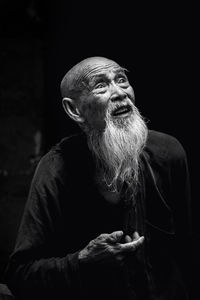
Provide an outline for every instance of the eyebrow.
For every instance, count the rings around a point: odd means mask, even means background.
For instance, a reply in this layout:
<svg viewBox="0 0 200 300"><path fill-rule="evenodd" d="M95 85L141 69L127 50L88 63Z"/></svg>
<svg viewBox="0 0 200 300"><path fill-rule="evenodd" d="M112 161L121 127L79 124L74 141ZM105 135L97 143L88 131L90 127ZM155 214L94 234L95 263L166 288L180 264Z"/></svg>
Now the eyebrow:
<svg viewBox="0 0 200 300"><path fill-rule="evenodd" d="M100 73L96 75L91 76L90 81L89 79L90 83L95 84L102 80L103 79L107 78L105 73L103 72L101 73ZM114 70L113 69L113 73L115 73L117 75L125 75L126 77L126 72L128 72L128 70L124 68L120 67L118 68Z"/></svg>

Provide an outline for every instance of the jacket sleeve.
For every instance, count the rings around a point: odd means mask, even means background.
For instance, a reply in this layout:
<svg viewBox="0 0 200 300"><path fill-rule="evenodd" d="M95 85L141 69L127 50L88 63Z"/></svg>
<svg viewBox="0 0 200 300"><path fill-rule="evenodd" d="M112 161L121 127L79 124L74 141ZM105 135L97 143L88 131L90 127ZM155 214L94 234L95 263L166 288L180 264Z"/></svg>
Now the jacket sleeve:
<svg viewBox="0 0 200 300"><path fill-rule="evenodd" d="M37 168L34 176L32 182L28 198L19 230L14 251L11 255L5 276L7 284L13 294L21 299L58 299L66 298L69 299L72 294L75 299L80 290L79 266L78 259L78 250L72 253L68 252L64 242L68 237L62 235L68 231L63 231L63 220L61 202L63 196L67 202L67 191L61 171L56 171L52 164L53 160L48 157L42 159Z"/></svg>

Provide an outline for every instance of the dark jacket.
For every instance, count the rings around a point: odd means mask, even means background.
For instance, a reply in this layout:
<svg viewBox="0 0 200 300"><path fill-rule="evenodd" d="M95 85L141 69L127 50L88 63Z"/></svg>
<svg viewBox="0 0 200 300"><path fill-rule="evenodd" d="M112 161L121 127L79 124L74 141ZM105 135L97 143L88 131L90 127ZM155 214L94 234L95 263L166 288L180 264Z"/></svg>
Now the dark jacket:
<svg viewBox="0 0 200 300"><path fill-rule="evenodd" d="M84 135L78 135L63 139L59 144L54 147L41 159L34 175L19 232L15 248L11 256L6 273L7 284L11 291L21 299L130 299L183 300L187 299L188 266L185 258L189 250L187 242L189 238L190 222L190 195L189 178L186 155L182 146L174 137L154 131L149 131L147 144L141 156L140 171L140 188L135 201L129 201L128 196L124 197L118 205L111 205L99 193L94 180L95 165ZM124 267L93 265L83 267L79 265L78 252L101 233L110 233L117 230L124 230L127 234L137 229L140 234L145 236L145 243L137 253L128 257Z"/></svg>

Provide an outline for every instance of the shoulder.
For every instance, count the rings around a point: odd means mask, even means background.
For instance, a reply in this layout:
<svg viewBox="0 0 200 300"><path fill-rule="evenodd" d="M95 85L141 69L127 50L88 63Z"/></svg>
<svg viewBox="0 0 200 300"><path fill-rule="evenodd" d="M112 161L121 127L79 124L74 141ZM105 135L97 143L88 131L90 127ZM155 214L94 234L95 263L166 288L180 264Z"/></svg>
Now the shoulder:
<svg viewBox="0 0 200 300"><path fill-rule="evenodd" d="M80 134L74 135L68 136L64 138L51 148L40 160L36 169L36 174L40 173L38 174L45 176L49 176L53 177L60 176L64 176L67 170L68 171L73 170L74 164L76 164L77 160L80 155L80 151L85 147L84 140L84 139ZM79 151L79 156L78 154Z"/></svg>
<svg viewBox="0 0 200 300"><path fill-rule="evenodd" d="M185 151L183 146L178 139L171 135L153 130L149 130L149 132L146 146L146 150L148 154L156 159L160 160L171 161L171 162L185 159L186 155Z"/></svg>

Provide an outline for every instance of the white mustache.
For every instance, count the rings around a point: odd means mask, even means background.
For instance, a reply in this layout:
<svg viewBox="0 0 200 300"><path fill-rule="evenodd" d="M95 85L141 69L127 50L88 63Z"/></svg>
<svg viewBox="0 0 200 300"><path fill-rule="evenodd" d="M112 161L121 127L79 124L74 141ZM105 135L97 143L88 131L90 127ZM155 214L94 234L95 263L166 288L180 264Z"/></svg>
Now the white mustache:
<svg viewBox="0 0 200 300"><path fill-rule="evenodd" d="M133 112L135 108L135 107L133 103L129 100L123 101L125 100L118 102L114 103L116 102L110 102L108 108L108 113L110 114L117 109L123 106L129 106L132 110Z"/></svg>

